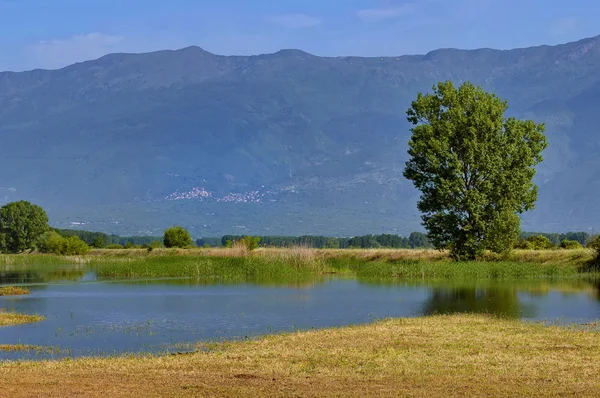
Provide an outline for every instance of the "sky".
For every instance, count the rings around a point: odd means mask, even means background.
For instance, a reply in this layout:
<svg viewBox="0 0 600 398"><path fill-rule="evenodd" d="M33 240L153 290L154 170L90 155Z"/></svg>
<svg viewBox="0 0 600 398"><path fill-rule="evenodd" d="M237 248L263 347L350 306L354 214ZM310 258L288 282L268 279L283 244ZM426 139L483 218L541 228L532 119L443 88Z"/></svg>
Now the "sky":
<svg viewBox="0 0 600 398"><path fill-rule="evenodd" d="M281 49L296 48L320 56L395 56L407 54L423 54L438 48L488 48L507 49L546 44L552 45L600 35L600 1L592 0L210 0L0 0L0 70L22 71L38 68L53 69L116 52L144 52L197 45L213 53L225 55L246 55L276 52Z"/></svg>

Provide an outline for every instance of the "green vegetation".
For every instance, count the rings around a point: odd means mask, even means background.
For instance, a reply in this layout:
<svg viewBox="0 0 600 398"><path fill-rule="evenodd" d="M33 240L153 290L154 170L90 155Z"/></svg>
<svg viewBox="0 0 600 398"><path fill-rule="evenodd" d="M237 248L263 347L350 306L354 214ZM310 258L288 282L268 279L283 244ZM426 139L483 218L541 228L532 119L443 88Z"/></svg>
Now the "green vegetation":
<svg viewBox="0 0 600 398"><path fill-rule="evenodd" d="M100 278L131 278L148 277L152 278L171 277L220 278L237 280L242 281L265 277L293 277L305 274L320 274L332 269L326 268L321 261L292 261L290 257L238 256L195 256L173 255L167 253L163 255L140 256L136 258L125 256L95 258L90 261L90 265Z"/></svg>
<svg viewBox="0 0 600 398"><path fill-rule="evenodd" d="M37 239L45 232L49 229L48 222L48 217L46 213L42 208L27 201L20 201L6 204L0 208L0 250L5 253L20 253L27 250L32 250Z"/></svg>
<svg viewBox="0 0 600 398"><path fill-rule="evenodd" d="M313 249L302 247L279 249L260 248L250 252L245 246L237 245L232 248L206 249L202 248L172 249L125 249L119 250L97 249L84 256L28 255L0 255L0 264L6 264L9 272L21 267L32 273L28 278L35 278L37 273L49 272L71 263L82 274L86 268L95 270L100 278L178 277L234 279L239 280L269 277L279 278L296 276L337 274L365 278L426 279L510 279L586 275L590 272L598 272L595 263L596 252L590 249L568 250L514 250L505 256L487 252L482 256L482 260L459 263L453 262L448 252L431 250L393 249ZM52 278L61 278L60 272ZM17 283L7 279L8 283Z"/></svg>
<svg viewBox="0 0 600 398"><path fill-rule="evenodd" d="M459 262L439 261L435 262L427 261L391 261L348 259L339 258L328 261L334 269L348 269L361 278L423 279L433 280L438 279L452 279L471 280L494 279L517 279L547 277L555 277L576 276L579 271L577 267L573 265L541 264L507 261L467 261Z"/></svg>
<svg viewBox="0 0 600 398"><path fill-rule="evenodd" d="M166 248L172 248L176 247L180 248L187 247L192 245L192 240L190 235L188 231L182 227L177 226L166 229L164 232L163 242Z"/></svg>
<svg viewBox="0 0 600 398"><path fill-rule="evenodd" d="M109 235L105 233L81 230L61 229L53 228L53 230L62 236L68 238L72 236L76 236L82 240L87 244L96 248L103 248L107 246L118 246L125 247L125 245L129 244L134 247L148 245L155 241L162 241L162 237L144 236L137 236L125 237L117 235Z"/></svg>
<svg viewBox="0 0 600 398"><path fill-rule="evenodd" d="M89 252L90 248L86 243L76 236L64 237L53 231L48 231L39 238L37 245L40 252L45 253L50 253L60 255L84 255Z"/></svg>
<svg viewBox="0 0 600 398"><path fill-rule="evenodd" d="M554 233L532 232L522 232L520 238L523 239L527 239L532 236L543 236L547 238L551 241L554 246L560 246L561 242L565 240L571 240L579 242L582 246L586 246L592 237L586 232L580 231L578 232Z"/></svg>
<svg viewBox="0 0 600 398"><path fill-rule="evenodd" d="M568 240L566 239L561 242L561 248L569 250L578 250L583 248L582 244L580 242L573 240Z"/></svg>
<svg viewBox="0 0 600 398"><path fill-rule="evenodd" d="M356 236L354 237L334 237L307 235L297 237L293 236L258 236L261 247L296 247L298 246L312 248L330 248L328 249L362 248L432 248L431 244L424 233L418 232L413 232L407 237L389 234ZM226 247L234 242L247 237L244 235L225 235L220 240L220 244ZM203 246L205 242L213 246L217 246L214 239L208 238L204 238L197 241L198 246Z"/></svg>
<svg viewBox="0 0 600 398"><path fill-rule="evenodd" d="M600 235L599 235L597 236L596 236L592 239L590 241L587 246L589 248L594 249L600 251Z"/></svg>
<svg viewBox="0 0 600 398"><path fill-rule="evenodd" d="M531 235L527 239L523 239L519 240L515 246L520 249L531 250L545 250L554 249L555 245L545 236L541 235Z"/></svg>
<svg viewBox="0 0 600 398"><path fill-rule="evenodd" d="M197 345L198 352L187 355L153 356L129 356L109 358L85 358L54 361L6 362L0 365L0 391L13 398L36 396L86 396L97 397L122 395L195 397L200 396L289 396L315 397L319 396L416 396L421 397L596 396L600 395L600 347L597 333L586 329L550 326L478 314L474 315L439 315L416 318L388 319L365 325L286 333L242 341Z"/></svg>
<svg viewBox="0 0 600 398"><path fill-rule="evenodd" d="M397 250L376 249L372 250L320 250L304 248L276 249L259 249L252 252L234 247L230 249L199 249L174 252L170 250L138 251L121 251L111 255L109 251L97 252L85 260L102 278L174 277L219 278L240 280L264 277L275 277L336 274L366 278L388 278L401 280L420 279L512 279L548 277L575 276L590 271L589 264L595 259L591 250L514 251L508 256L486 254L483 261L453 262L447 253L435 251Z"/></svg>
<svg viewBox="0 0 600 398"><path fill-rule="evenodd" d="M404 174L422 193L418 206L430 239L436 248L449 248L456 260L473 260L487 249L499 253L507 252L512 248L520 233L520 213L532 209L537 198L537 187L531 182L535 174L535 165L542 161L541 152L548 146L543 134L545 127L530 121L523 121L503 116L508 107L507 102L468 82L457 88L449 81L433 86L434 93L426 95L420 93L407 112L409 122L414 125L409 143L409 158Z"/></svg>
<svg viewBox="0 0 600 398"><path fill-rule="evenodd" d="M260 237L245 236L233 241L226 241L226 247L233 248L234 246L238 246L243 248L249 251L255 250L259 247Z"/></svg>
<svg viewBox="0 0 600 398"><path fill-rule="evenodd" d="M0 296L11 296L26 295L30 294L30 293L29 289L21 287L9 286L0 286Z"/></svg>

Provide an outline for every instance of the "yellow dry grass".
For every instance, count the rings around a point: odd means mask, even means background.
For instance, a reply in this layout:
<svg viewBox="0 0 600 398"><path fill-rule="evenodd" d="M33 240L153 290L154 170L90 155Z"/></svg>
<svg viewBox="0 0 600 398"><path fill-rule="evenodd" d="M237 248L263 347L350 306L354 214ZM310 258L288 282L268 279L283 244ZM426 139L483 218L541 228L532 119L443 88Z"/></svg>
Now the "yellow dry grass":
<svg viewBox="0 0 600 398"><path fill-rule="evenodd" d="M44 319L44 317L37 315L27 315L9 312L5 312L0 309L0 327L16 325L26 323L31 323L40 321Z"/></svg>
<svg viewBox="0 0 600 398"><path fill-rule="evenodd" d="M0 287L0 296L9 296L26 295L30 294L30 293L29 289L21 287L9 286L2 286L4 287Z"/></svg>
<svg viewBox="0 0 600 398"><path fill-rule="evenodd" d="M456 315L382 321L375 324L264 337L257 340L216 345L208 352L187 355L154 357L90 358L71 360L0 364L0 391L7 396L17 398L34 396L57 397L70 396L109 397L292 396L312 397L317 396L398 396L443 397L571 396L584 397L600 396L600 335L596 332L529 324L479 315Z"/></svg>

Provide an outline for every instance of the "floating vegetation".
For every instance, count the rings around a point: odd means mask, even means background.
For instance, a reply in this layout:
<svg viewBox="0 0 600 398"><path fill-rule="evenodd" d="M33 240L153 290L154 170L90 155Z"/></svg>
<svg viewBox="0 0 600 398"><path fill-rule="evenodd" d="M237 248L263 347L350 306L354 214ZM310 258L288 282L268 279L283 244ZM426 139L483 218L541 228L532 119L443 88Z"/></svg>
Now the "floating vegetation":
<svg viewBox="0 0 600 398"><path fill-rule="evenodd" d="M21 352L32 351L38 353L53 353L57 354L60 353L60 349L57 347L48 347L33 345L16 344L14 345L4 344L0 344L0 351L11 352Z"/></svg>
<svg viewBox="0 0 600 398"><path fill-rule="evenodd" d="M10 286L2 286L4 287L0 287L0 296L11 296L26 295L30 294L30 290L26 288L22 287Z"/></svg>
<svg viewBox="0 0 600 398"><path fill-rule="evenodd" d="M18 324L32 323L41 321L45 319L45 317L38 315L28 315L9 312L5 312L0 309L0 327L5 326L20 325Z"/></svg>

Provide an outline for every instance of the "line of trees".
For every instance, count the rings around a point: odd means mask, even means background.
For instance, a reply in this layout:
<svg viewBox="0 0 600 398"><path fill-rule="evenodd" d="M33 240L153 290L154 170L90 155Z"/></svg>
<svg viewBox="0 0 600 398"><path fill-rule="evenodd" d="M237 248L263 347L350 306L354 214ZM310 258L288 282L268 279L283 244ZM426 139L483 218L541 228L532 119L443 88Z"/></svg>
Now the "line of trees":
<svg viewBox="0 0 600 398"><path fill-rule="evenodd" d="M64 229L56 229L49 227L47 214L42 208L25 201L18 201L0 207L0 251L4 253L19 253L36 249L40 251L65 255L86 254L90 247L101 248L139 248L143 247L151 250L158 247L186 247L193 246L193 241L188 231L179 226L169 228L165 230L163 237L140 236L130 237L123 237L96 232ZM251 237L255 247L281 247L304 246L312 248L425 248L433 247L427 235L420 232L413 232L407 237L392 234L368 235L352 237L302 236L265 236ZM516 248L537 250L558 248L569 249L577 249L585 246L600 250L600 239L580 230L579 232L545 233L523 232L514 244ZM226 235L221 238L203 238L194 242L199 246L230 246L231 242L248 240L247 235Z"/></svg>
<svg viewBox="0 0 600 398"><path fill-rule="evenodd" d="M418 232L413 232L407 237L392 234L368 235L352 237L333 237L308 235L302 236L260 236L260 247L281 247L304 246L312 248L333 248L337 249L358 248L430 248L432 247L425 234ZM224 235L220 241L220 245L226 246L228 242L240 241L246 235ZM208 237L197 241L198 246L206 244ZM210 240L214 245L214 238Z"/></svg>
<svg viewBox="0 0 600 398"><path fill-rule="evenodd" d="M107 234L100 232L95 232L82 230L62 229L53 228L53 230L62 236L68 238L74 236L76 236L92 247L99 248L104 248L109 246L140 247L154 244L157 241L162 242L163 237L151 236L135 236L125 237L113 234Z"/></svg>

